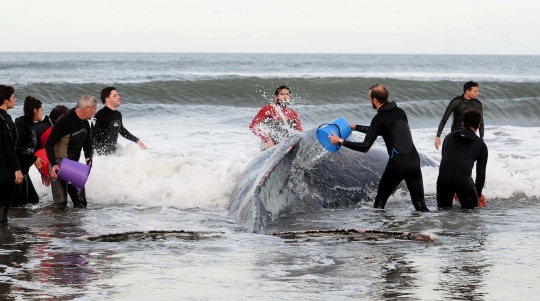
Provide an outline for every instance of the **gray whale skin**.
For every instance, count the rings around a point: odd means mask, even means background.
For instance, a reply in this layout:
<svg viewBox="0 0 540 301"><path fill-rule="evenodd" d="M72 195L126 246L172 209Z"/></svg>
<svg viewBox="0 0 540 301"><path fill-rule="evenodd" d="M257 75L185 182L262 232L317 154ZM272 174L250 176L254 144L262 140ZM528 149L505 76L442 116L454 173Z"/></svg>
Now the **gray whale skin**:
<svg viewBox="0 0 540 301"><path fill-rule="evenodd" d="M311 129L305 132L297 134L286 141L262 152L259 156L252 160L243 172L234 189L229 202L229 214L235 217L237 223L243 226L250 232L259 233L263 232L267 224L283 215L288 215L301 212L312 212L327 208L339 208L351 206L363 201L372 202L380 179L388 161L388 155L385 149L373 147L366 153L351 150L345 147L340 148L336 153L330 153L323 149L316 137L316 129ZM432 159L421 154L422 165L433 166L438 166ZM400 187L407 189L402 181Z"/></svg>

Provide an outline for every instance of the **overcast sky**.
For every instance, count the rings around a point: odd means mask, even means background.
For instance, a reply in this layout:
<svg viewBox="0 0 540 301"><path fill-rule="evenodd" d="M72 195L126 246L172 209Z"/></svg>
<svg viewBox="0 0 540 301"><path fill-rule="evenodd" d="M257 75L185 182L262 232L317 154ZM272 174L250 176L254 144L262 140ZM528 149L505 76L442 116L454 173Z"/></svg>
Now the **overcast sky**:
<svg viewBox="0 0 540 301"><path fill-rule="evenodd" d="M207 52L290 53L373 53L438 54L527 54L540 55L540 2L531 0L354 0L173 0L4 0L0 6L0 51L93 52Z"/></svg>

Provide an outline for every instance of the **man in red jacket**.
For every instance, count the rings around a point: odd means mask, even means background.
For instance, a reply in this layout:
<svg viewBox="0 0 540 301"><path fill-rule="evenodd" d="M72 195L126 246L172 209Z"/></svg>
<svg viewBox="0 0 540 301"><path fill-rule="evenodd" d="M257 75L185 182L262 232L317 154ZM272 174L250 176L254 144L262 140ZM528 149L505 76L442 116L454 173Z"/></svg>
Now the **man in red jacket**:
<svg viewBox="0 0 540 301"><path fill-rule="evenodd" d="M254 134L261 138L264 143L266 148L269 148L280 142L295 131L303 132L299 116L294 110L288 107L290 99L290 88L286 86L279 86L275 92L274 99L275 103L266 105L260 110L254 118L249 127Z"/></svg>

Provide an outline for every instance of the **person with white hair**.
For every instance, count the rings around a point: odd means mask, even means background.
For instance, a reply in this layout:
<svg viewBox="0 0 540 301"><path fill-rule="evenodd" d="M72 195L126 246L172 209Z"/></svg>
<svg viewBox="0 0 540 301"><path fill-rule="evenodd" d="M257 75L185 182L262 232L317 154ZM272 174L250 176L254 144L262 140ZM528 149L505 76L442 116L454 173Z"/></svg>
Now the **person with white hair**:
<svg viewBox="0 0 540 301"><path fill-rule="evenodd" d="M76 108L72 109L58 120L53 128L45 146L46 151L49 162L49 171L54 204L60 208L65 208L67 205L67 195L68 193L75 207L86 207L86 193L84 187L79 194L76 188L61 180L56 176L59 169L58 163L61 159L67 158L78 162L82 149L84 152L86 164L91 165L92 163L93 149L91 140L89 120L96 113L97 107L97 99L90 95L84 95L78 100Z"/></svg>

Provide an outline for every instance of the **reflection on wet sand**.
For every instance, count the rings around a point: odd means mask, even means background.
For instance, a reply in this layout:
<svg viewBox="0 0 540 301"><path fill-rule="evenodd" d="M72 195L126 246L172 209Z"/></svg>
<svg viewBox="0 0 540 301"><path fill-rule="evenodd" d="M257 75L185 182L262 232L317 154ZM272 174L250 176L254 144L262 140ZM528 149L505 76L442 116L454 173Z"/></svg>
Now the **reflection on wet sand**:
<svg viewBox="0 0 540 301"><path fill-rule="evenodd" d="M87 263L88 253L74 248L61 248L55 244L55 240L81 236L87 234L73 218L69 218L70 222L61 222L66 216L70 216L74 212L59 212L49 209L35 212L21 208L13 211L10 226L0 228L0 245L3 250L0 254L0 259L2 263L4 278L0 283L0 294L8 298L18 296L31 299L37 298L45 300L70 300L81 297L87 283L96 278L96 274Z"/></svg>
<svg viewBox="0 0 540 301"><path fill-rule="evenodd" d="M489 233L486 228L485 222L480 215L473 210L461 210L451 209L454 211L448 213L454 217L445 223L450 223L440 235L445 238L450 246L440 248L440 254L442 258L446 258L439 267L439 278L438 285L439 289L446 298L454 300L485 300L487 295L486 290L482 289L485 285L483 280L485 275L489 272L493 264L490 260L483 257L482 253L486 248L486 243ZM452 241L466 236L470 238L465 244L462 238L460 244L452 244Z"/></svg>

